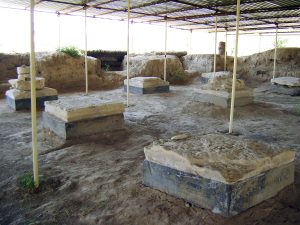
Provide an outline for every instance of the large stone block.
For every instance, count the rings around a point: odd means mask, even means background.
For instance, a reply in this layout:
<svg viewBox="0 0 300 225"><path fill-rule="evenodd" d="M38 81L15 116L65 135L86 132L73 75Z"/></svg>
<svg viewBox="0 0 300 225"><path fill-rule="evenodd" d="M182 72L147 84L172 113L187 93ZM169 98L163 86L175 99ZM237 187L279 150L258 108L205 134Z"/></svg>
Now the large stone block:
<svg viewBox="0 0 300 225"><path fill-rule="evenodd" d="M216 72L202 73L201 77L201 81L206 84L212 79L218 77L216 78L221 77L232 78L232 72L228 71L220 71Z"/></svg>
<svg viewBox="0 0 300 225"><path fill-rule="evenodd" d="M13 109L15 110L30 109L31 107L31 92L29 91L23 91L16 89L11 89L6 92L6 101L9 106ZM37 100L36 103L38 108L42 108L44 107L44 103L47 101L57 100L58 99L56 90L51 88L44 88L44 89L36 91Z"/></svg>
<svg viewBox="0 0 300 225"><path fill-rule="evenodd" d="M263 201L276 195L281 190L294 182L294 164L292 163L264 172L261 174L235 184L228 184L188 173L145 160L143 166L143 182L145 185L167 193L176 197L181 198L197 206L209 209L213 212L228 217L233 216Z"/></svg>
<svg viewBox="0 0 300 225"><path fill-rule="evenodd" d="M31 89L31 81L29 80L30 81L23 79L25 80L14 79L10 79L9 82L13 88L20 90L26 91L30 91ZM39 90L44 88L45 86L45 79L43 78L37 77L36 80L36 89Z"/></svg>
<svg viewBox="0 0 300 225"><path fill-rule="evenodd" d="M110 100L101 99L96 97L90 96L75 96L73 97L63 98L56 101L47 102L45 105L45 112L46 112L66 122L69 122L95 118L108 116L121 114L124 112L125 108L124 104L119 102L114 102Z"/></svg>
<svg viewBox="0 0 300 225"><path fill-rule="evenodd" d="M272 84L269 90L270 90L270 92L281 94L293 96L300 96L300 87L290 87L282 85L274 84Z"/></svg>
<svg viewBox="0 0 300 225"><path fill-rule="evenodd" d="M146 94L160 93L169 92L169 82L165 81L160 78L156 77L136 77L129 80L129 90L131 93ZM124 91L127 91L127 80L128 79L124 80Z"/></svg>
<svg viewBox="0 0 300 225"><path fill-rule="evenodd" d="M231 106L231 96L232 98L231 92L225 91L208 90L198 89L194 89L194 91L202 95L205 99L208 102L221 107L228 108ZM244 90L238 90L236 91L235 102L235 106L244 106L253 103L253 91L250 89L246 89Z"/></svg>
<svg viewBox="0 0 300 225"><path fill-rule="evenodd" d="M286 86L291 87L300 87L300 78L294 77L279 77L271 79L271 83L274 84Z"/></svg>
<svg viewBox="0 0 300 225"><path fill-rule="evenodd" d="M143 169L144 173L144 184L159 190L184 199L195 204L195 205L210 209L214 212L227 216L235 215L269 198L274 196L285 187L293 183L294 179L294 164L295 152L290 149L283 149L279 146L270 145L259 141L247 139L241 136L235 136L223 134L207 134L205 135L196 135L183 140L160 140L155 142L151 145L144 148L146 158Z"/></svg>
<svg viewBox="0 0 300 225"><path fill-rule="evenodd" d="M26 74L30 74L30 66L28 66L22 65L21 67L17 67L17 74L19 75Z"/></svg>
<svg viewBox="0 0 300 225"><path fill-rule="evenodd" d="M43 127L53 132L58 136L63 139L67 140L68 139L72 139L81 137L86 136L94 135L105 132L123 129L124 127L124 118L123 114L119 114L115 115L100 117L75 121L67 122L50 114L44 111L42 121L43 119Z"/></svg>

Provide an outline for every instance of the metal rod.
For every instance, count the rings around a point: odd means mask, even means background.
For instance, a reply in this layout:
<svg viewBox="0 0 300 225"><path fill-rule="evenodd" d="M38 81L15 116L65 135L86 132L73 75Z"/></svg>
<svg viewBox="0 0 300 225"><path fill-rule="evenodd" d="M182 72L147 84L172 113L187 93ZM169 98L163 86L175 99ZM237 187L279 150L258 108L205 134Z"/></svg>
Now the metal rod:
<svg viewBox="0 0 300 225"><path fill-rule="evenodd" d="M215 44L214 59L214 75L216 72L216 67L217 61L216 63L217 57L217 35L218 30L217 26L218 24L217 15L215 18Z"/></svg>
<svg viewBox="0 0 300 225"><path fill-rule="evenodd" d="M234 111L235 99L236 83L237 65L238 47L239 35L239 31L240 13L240 0L237 0L237 4L236 19L236 41L235 46L234 65L233 70L232 89L231 104L230 113L229 132L230 133L234 132L233 131L233 119Z"/></svg>
<svg viewBox="0 0 300 225"><path fill-rule="evenodd" d="M189 50L189 54L193 53L192 52L192 35L193 31L191 28L190 33L190 44L189 48L190 46Z"/></svg>
<svg viewBox="0 0 300 225"><path fill-rule="evenodd" d="M130 0L128 0L128 8L127 12L128 10L127 21L127 85L126 83L127 87L127 107L129 107L129 76L130 78L129 73L129 64L130 56L129 58L130 50Z"/></svg>
<svg viewBox="0 0 300 225"><path fill-rule="evenodd" d="M35 50L34 29L34 14L35 0L31 0L30 3L30 63L31 85L31 106L32 128L32 152L33 166L34 184L36 188L39 186L38 162L37 138L37 134L36 115L36 67Z"/></svg>
<svg viewBox="0 0 300 225"><path fill-rule="evenodd" d="M224 62L224 71L228 70L227 69L227 38L228 38L227 34L227 30L226 28L225 37L225 47Z"/></svg>
<svg viewBox="0 0 300 225"><path fill-rule="evenodd" d="M88 95L89 90L88 75L88 66L87 51L87 8L85 8L85 73L86 89L86 93L84 94Z"/></svg>
<svg viewBox="0 0 300 225"><path fill-rule="evenodd" d="M165 46L164 61L164 81L168 80L167 79L167 18L165 18Z"/></svg>
<svg viewBox="0 0 300 225"><path fill-rule="evenodd" d="M262 35L263 34L259 33L259 54L261 51L261 43Z"/></svg>
<svg viewBox="0 0 300 225"><path fill-rule="evenodd" d="M277 53L278 36L278 24L276 28L275 43L274 58L273 73L273 79L275 78L276 72L276 67Z"/></svg>

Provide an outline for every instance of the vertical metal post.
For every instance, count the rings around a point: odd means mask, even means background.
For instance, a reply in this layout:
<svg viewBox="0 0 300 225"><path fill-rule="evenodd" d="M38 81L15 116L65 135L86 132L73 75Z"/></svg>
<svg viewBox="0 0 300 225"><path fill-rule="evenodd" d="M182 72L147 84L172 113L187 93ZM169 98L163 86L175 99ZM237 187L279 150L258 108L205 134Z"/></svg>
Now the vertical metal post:
<svg viewBox="0 0 300 225"><path fill-rule="evenodd" d="M84 94L88 95L89 88L88 77L88 66L87 51L87 7L85 7L85 73L86 89L86 93Z"/></svg>
<svg viewBox="0 0 300 225"><path fill-rule="evenodd" d="M235 99L236 83L237 65L238 48L239 34L240 13L240 0L237 0L237 4L236 21L236 41L235 45L234 64L233 70L232 89L231 104L230 113L229 132L230 133L234 132L233 131L233 121L234 109Z"/></svg>
<svg viewBox="0 0 300 225"><path fill-rule="evenodd" d="M262 35L263 34L259 33L259 54L261 51L261 43Z"/></svg>
<svg viewBox="0 0 300 225"><path fill-rule="evenodd" d="M164 81L168 80L167 79L167 15L165 18L165 37L164 35L165 39L165 46L164 61Z"/></svg>
<svg viewBox="0 0 300 225"><path fill-rule="evenodd" d="M224 62L224 71L228 70L227 69L227 40L228 36L227 33L227 29L226 27L225 36L225 47Z"/></svg>
<svg viewBox="0 0 300 225"><path fill-rule="evenodd" d="M58 19L58 48L61 49L61 16L59 12L57 13Z"/></svg>
<svg viewBox="0 0 300 225"><path fill-rule="evenodd" d="M189 50L189 54L193 53L192 52L192 35L193 31L191 28L190 33L190 44L189 48L190 46Z"/></svg>
<svg viewBox="0 0 300 225"><path fill-rule="evenodd" d="M217 25L218 21L217 20L217 16L216 14L215 21L215 44L214 59L214 73L216 73L216 65L217 61L216 63L217 58L216 53L217 55L217 34L218 30Z"/></svg>
<svg viewBox="0 0 300 225"><path fill-rule="evenodd" d="M36 188L39 186L38 163L38 159L37 142L37 136L36 115L36 67L35 50L34 29L34 14L35 0L31 0L30 3L30 63L31 85L31 106L32 128L32 152L33 166L34 184Z"/></svg>
<svg viewBox="0 0 300 225"><path fill-rule="evenodd" d="M276 24L276 28L275 43L274 58L273 73L273 79L275 78L276 72L276 68L277 52L278 36L278 24Z"/></svg>
<svg viewBox="0 0 300 225"><path fill-rule="evenodd" d="M130 0L128 0L128 8L127 12L128 10L127 25L127 85L126 83L127 87L127 107L129 107L129 64L130 56L129 58L130 50L129 52L130 44Z"/></svg>

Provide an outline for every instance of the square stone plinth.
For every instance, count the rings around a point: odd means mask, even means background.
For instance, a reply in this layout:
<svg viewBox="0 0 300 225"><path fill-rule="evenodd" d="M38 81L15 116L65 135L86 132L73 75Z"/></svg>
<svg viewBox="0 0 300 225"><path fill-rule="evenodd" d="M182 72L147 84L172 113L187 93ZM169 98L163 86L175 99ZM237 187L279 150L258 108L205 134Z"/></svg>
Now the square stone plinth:
<svg viewBox="0 0 300 225"><path fill-rule="evenodd" d="M201 78L202 83L203 83L207 84L209 81L210 80L217 77L221 77L232 78L232 72L228 71L220 71L216 72L202 73Z"/></svg>
<svg viewBox="0 0 300 225"><path fill-rule="evenodd" d="M51 113L44 112L42 117L43 125L44 129L48 129L54 133L61 138L66 140L71 139L83 137L85 136L96 135L100 133L106 132L123 129L124 127L124 118L123 114L119 114L115 115L101 117L86 119L75 121L67 122L55 116L50 114Z"/></svg>
<svg viewBox="0 0 300 225"><path fill-rule="evenodd" d="M45 105L45 112L46 112L66 122L79 121L79 120L90 119L101 117L116 115L122 114L126 108L122 102L117 102L109 100L99 98L91 96L73 96L71 97L65 98L55 101L47 102Z"/></svg>
<svg viewBox="0 0 300 225"><path fill-rule="evenodd" d="M29 91L23 91L16 89L11 89L6 92L6 101L7 103L12 109L17 110L30 109L31 107L31 92ZM51 88L47 88L45 87L44 89L36 91L36 97L37 101L36 102L37 108L42 108L44 107L44 103L47 101L57 100L58 99L56 90Z"/></svg>
<svg viewBox="0 0 300 225"><path fill-rule="evenodd" d="M12 86L14 88L20 90L26 91L30 91L31 89L31 82L30 80L20 79L11 79L8 81ZM45 79L43 78L37 77L36 80L36 89L39 90L44 88L45 86Z"/></svg>
<svg viewBox="0 0 300 225"><path fill-rule="evenodd" d="M154 143L144 149L146 159L143 166L143 184L183 199L194 204L194 205L209 209L216 213L226 216L233 216L265 200L274 196L281 190L294 182L294 162L295 152L289 149L282 149L252 140L247 140L239 137L221 134L209 134L205 135L198 135L185 140L176 141L168 140L161 140Z"/></svg>
<svg viewBox="0 0 300 225"><path fill-rule="evenodd" d="M136 78L131 78L129 82L129 92L132 93L141 94L145 94L162 93L169 92L169 82L167 82L157 77L134 77ZM128 79L124 80L124 91L127 91L127 80Z"/></svg>
<svg viewBox="0 0 300 225"><path fill-rule="evenodd" d="M300 78L294 77L279 77L271 79L271 83L274 84L290 87L299 87L300 89Z"/></svg>
<svg viewBox="0 0 300 225"><path fill-rule="evenodd" d="M221 107L228 108L231 106L231 92L227 91L204 90L202 89L194 89L197 93L201 94L206 100L208 102ZM235 102L235 106L244 106L253 103L253 93L252 89L246 89L242 90L236 90Z"/></svg>

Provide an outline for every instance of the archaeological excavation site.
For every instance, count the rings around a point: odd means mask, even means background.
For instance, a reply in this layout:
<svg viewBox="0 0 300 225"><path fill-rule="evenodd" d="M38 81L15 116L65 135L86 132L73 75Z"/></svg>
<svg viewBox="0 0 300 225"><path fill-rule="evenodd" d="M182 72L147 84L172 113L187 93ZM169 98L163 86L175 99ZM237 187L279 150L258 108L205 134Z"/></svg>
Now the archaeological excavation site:
<svg viewBox="0 0 300 225"><path fill-rule="evenodd" d="M300 0L294 0L59 0L0 0L0 10L8 10L10 17L4 22L8 24L13 17L21 27L21 21L14 12L22 12L26 17L26 31L15 26L15 34L3 29L0 42L0 225L90 225L94 224L119 225L300 225ZM79 35L65 31L66 23L61 22L65 18L75 21L82 21L83 26L76 22L70 22L81 34L82 48L71 45L71 39ZM7 52L3 50L17 35L20 41L26 39L25 50ZM54 16L57 20L57 40L51 36L51 21L38 19L40 14ZM90 21L103 21L109 27L107 31L99 26L94 32L101 33L94 39ZM55 41L56 49L49 51L40 50L42 45L46 46ZM124 28L114 31L115 35L109 36L114 29L113 22ZM41 24L45 28L41 36L38 28ZM268 46L262 42L263 38L270 40ZM146 38L137 38L139 33L144 33ZM152 27L162 30L161 34ZM107 34L106 41L101 41Z"/></svg>

